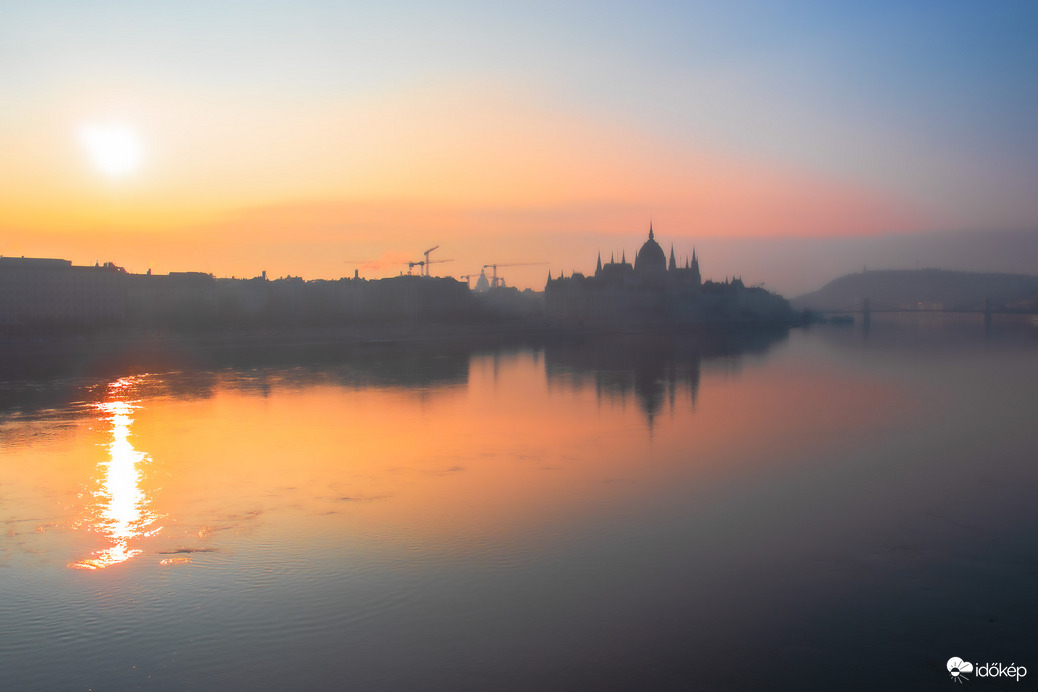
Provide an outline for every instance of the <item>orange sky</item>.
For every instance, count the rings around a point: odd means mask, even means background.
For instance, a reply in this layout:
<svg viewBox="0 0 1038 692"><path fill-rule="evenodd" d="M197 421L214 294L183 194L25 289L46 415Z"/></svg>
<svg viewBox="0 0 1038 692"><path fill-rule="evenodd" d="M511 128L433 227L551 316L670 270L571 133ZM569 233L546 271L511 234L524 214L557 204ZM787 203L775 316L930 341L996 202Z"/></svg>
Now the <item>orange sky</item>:
<svg viewBox="0 0 1038 692"><path fill-rule="evenodd" d="M224 276L287 275L336 279L360 267L369 278L391 275L440 244L438 274L469 275L489 263L546 262L505 276L512 284L540 288L547 272L591 271L596 252L636 252L652 219L660 241L686 256L696 244L743 238L839 238L956 230L1033 229L1038 210L1028 183L1033 162L1027 142L1011 136L1015 113L1027 111L1030 92L985 92L982 109L969 90L990 89L1011 37L986 52L974 81L949 89L942 77L961 74L954 54L922 53L922 38L873 41L890 27L924 21L932 34L954 39L971 23L936 25L923 15L828 17L821 33L783 17L731 15L720 10L651 7L630 17L604 15L595 23L570 7L551 22L525 11L477 12L448 3L434 13L417 6L344 19L332 5L299 10L275 2L242 16L234 7L152 10L110 2L89 11L72 5L60 12L27 6L12 14L0 33L14 67L0 78L8 102L0 121L0 254L64 257L78 264L112 261L135 272L193 270ZM123 176L106 175L80 141L84 127L124 127L140 138L141 163ZM737 262L703 264L707 279L741 272ZM759 277L778 282L794 275L788 266ZM947 59L947 74L930 61L935 54ZM934 86L926 94L905 73ZM845 45L816 40L831 33Z"/></svg>
<svg viewBox="0 0 1038 692"><path fill-rule="evenodd" d="M301 275L307 278L338 278L361 266L366 277L393 275L431 246L441 244L440 257L454 263L435 268L446 274L477 273L484 263L548 262L533 272L588 270L601 246L601 236L615 235L614 247L634 255L651 217L662 240L675 242L686 255L697 236L734 236L865 234L924 227L927 219L908 204L871 191L705 151L671 147L651 137L551 113L503 97L460 91L450 98L443 91L407 95L363 105L329 107L327 113L274 111L249 118L249 128L236 136L237 117L210 123L196 132L177 129L178 113L156 115L139 172L112 180L93 169L75 139L17 151L3 184L16 193L0 201L7 255L57 255L81 263L110 260L136 271L202 270L222 276ZM589 233L588 243L563 253L551 238L561 232Z"/></svg>

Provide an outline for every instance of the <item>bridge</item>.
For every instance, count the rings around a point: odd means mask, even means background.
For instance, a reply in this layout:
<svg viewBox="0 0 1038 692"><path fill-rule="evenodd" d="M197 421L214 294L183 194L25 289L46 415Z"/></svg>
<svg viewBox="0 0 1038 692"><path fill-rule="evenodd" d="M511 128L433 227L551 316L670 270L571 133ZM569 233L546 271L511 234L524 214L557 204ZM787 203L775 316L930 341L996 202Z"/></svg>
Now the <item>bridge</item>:
<svg viewBox="0 0 1038 692"><path fill-rule="evenodd" d="M983 314L985 327L989 327L993 314L1038 315L1038 311L1031 309L1014 309L1003 306L997 306L989 299L969 304L952 307L935 307L922 303L911 307L886 305L872 302L869 298L863 298L858 302L843 309L811 310L817 314L831 314L836 315L861 314L866 328L870 323L871 315L877 313L903 313L907 314L926 313L969 314Z"/></svg>

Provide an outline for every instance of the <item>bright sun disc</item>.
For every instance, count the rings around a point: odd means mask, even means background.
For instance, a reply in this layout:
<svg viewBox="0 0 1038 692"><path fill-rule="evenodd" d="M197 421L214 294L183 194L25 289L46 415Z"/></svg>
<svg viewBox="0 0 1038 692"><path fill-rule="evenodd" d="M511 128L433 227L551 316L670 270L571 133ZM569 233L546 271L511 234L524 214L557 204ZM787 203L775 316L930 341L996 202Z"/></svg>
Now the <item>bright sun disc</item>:
<svg viewBox="0 0 1038 692"><path fill-rule="evenodd" d="M135 171L139 166L142 156L142 150L139 138L133 130L124 125L85 126L81 131L80 137L93 162L101 172L111 176L121 176Z"/></svg>

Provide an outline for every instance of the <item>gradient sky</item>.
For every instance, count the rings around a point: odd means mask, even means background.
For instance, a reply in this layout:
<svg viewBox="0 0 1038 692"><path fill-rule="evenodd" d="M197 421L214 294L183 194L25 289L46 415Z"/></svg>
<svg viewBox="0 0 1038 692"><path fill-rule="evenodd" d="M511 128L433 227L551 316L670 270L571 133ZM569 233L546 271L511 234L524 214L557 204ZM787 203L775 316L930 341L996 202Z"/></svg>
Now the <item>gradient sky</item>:
<svg viewBox="0 0 1038 692"><path fill-rule="evenodd" d="M696 243L707 279L734 274L788 293L815 288L805 284L860 268L861 257L821 252L876 238L926 237L933 248L979 234L1015 239L974 268L1026 271L1038 260L1038 79L1038 4L1031 2L935 2L515 3L177 2L0 2L0 255L59 256L79 264L111 260L133 271L202 270L222 276L301 275L307 278L392 275L436 244L439 274L475 274L484 263L548 262L501 272L514 284L541 288L546 271L591 271L597 252L634 255L652 219L660 241L686 255ZM133 129L141 138L143 157L139 170L118 178L99 172L79 140L82 128L114 123ZM806 247L819 257L806 269L782 262L780 248ZM968 265L969 256L935 252L921 261ZM880 261L909 267L922 259L891 250Z"/></svg>

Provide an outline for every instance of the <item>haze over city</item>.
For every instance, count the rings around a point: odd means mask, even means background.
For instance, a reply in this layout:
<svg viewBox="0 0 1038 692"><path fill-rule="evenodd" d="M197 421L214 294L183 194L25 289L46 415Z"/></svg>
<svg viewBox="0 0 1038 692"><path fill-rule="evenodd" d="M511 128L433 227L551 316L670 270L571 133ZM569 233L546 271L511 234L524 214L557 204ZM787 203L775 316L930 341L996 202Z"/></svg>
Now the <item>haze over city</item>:
<svg viewBox="0 0 1038 692"><path fill-rule="evenodd" d="M1038 194L1038 2L750 0L711 2L220 0L165 2L0 1L0 690L515 690L915 690L1034 681L1038 559Z"/></svg>
<svg viewBox="0 0 1038 692"><path fill-rule="evenodd" d="M1038 89L1030 73L1038 55L1033 36L1038 10L1033 3L582 3L488 6L477 3L274 3L7 3L0 29L0 88L6 96L0 123L1 254L67 258L78 264L113 261L134 272L203 271L221 276L298 275L308 278L395 276L429 247L440 244L440 275L470 274L486 263L548 262L512 269L504 276L512 285L542 289L547 272L590 271L596 254L633 253L652 220L661 241L686 257L695 245L709 278L738 275L791 295L868 264L877 268L931 267L1028 272L1038 258L1033 181L1038 178Z"/></svg>

